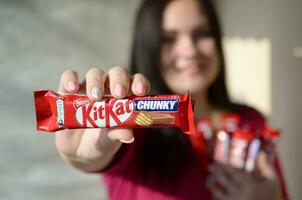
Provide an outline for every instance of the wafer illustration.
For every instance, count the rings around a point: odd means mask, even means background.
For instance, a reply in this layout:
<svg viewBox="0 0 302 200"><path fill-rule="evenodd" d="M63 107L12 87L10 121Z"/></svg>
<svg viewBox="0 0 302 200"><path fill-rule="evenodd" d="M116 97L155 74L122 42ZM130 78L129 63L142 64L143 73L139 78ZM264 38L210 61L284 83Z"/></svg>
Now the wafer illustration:
<svg viewBox="0 0 302 200"><path fill-rule="evenodd" d="M166 124L170 124L174 123L174 117L168 114L156 113L150 112L146 112L140 111L137 116L135 120L135 123L140 126L148 126L155 125Z"/></svg>

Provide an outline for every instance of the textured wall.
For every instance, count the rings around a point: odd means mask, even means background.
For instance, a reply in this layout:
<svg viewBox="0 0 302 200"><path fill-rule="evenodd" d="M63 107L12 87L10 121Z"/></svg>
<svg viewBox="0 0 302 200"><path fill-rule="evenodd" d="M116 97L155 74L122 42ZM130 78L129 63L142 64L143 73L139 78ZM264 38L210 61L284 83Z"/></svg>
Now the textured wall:
<svg viewBox="0 0 302 200"><path fill-rule="evenodd" d="M28 199L32 200L69 199L79 200L86 199L103 199L107 196L100 185L98 176L94 175L89 176L75 170L63 162L57 154L54 144L54 136L36 132L34 119L32 95L32 90L49 88L56 90L60 74L65 68L76 67L82 74L89 68L93 66L100 66L107 67L115 65L127 66L127 62L132 23L134 12L138 4L138 0L47 0L0 0L0 125L2 129L0 136L0 199Z"/></svg>

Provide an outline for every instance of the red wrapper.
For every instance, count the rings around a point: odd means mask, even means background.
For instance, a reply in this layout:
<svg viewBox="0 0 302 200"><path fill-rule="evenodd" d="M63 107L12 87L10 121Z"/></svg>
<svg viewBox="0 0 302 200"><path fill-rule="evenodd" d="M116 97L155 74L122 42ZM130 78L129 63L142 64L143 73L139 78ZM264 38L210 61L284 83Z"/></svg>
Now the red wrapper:
<svg viewBox="0 0 302 200"><path fill-rule="evenodd" d="M233 132L238 129L240 121L240 116L238 114L232 113L227 113L229 114L224 114L222 117L222 129L226 130L228 132Z"/></svg>
<svg viewBox="0 0 302 200"><path fill-rule="evenodd" d="M243 169L246 161L246 157L248 153L248 148L250 143L254 138L255 140L255 135L253 132L249 132L244 130L239 130L241 129L237 130L232 134L231 144L230 146L229 161L230 165L231 165L236 168Z"/></svg>
<svg viewBox="0 0 302 200"><path fill-rule="evenodd" d="M216 143L214 149L214 160L215 160L221 163L226 164L228 163L229 155L230 136L229 133L223 130L221 130L217 133L216 138Z"/></svg>
<svg viewBox="0 0 302 200"><path fill-rule="evenodd" d="M52 132L64 129L90 128L115 127L130 127L134 128L143 127L177 127L181 128L183 132L190 134L194 134L195 132L193 108L190 94L180 95L159 95L139 97L135 96L130 96L124 99L117 99L106 97L101 101L97 101L90 100L87 96L71 95L60 95L50 90L34 91L35 106L37 125L37 130L43 131Z"/></svg>

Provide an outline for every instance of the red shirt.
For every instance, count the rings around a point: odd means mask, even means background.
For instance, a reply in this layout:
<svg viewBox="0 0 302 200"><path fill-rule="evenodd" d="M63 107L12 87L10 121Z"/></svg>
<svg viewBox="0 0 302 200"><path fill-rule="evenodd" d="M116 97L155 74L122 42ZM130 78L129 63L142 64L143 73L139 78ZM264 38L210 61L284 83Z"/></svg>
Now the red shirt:
<svg viewBox="0 0 302 200"><path fill-rule="evenodd" d="M162 181L155 175L150 175L146 177L142 177L140 173L139 153L146 137L148 133L148 129L134 129L135 142L131 144L124 144L116 155L114 159L108 167L102 171L102 178L104 183L107 188L109 198L113 200L190 200L211 199L211 195L206 186L206 180L208 173L206 164L203 161L203 164L193 162L183 166L179 175L175 181L171 182ZM260 129L264 127L265 121L261 114L253 109L247 108L242 110L239 114L241 118L241 123L247 125L256 129ZM275 165L276 171L279 176L282 187L284 199L286 199L286 193L285 186L278 160L276 160Z"/></svg>

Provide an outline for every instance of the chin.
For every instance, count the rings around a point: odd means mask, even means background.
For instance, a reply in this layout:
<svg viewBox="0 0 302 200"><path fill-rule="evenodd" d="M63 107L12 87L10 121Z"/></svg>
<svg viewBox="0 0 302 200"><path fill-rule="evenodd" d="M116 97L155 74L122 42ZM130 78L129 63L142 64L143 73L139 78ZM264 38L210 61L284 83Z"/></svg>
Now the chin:
<svg viewBox="0 0 302 200"><path fill-rule="evenodd" d="M187 91L188 91L193 94L195 93L199 93L200 92L205 91L205 87L199 86L193 86L195 87L191 87L186 90Z"/></svg>
<svg viewBox="0 0 302 200"><path fill-rule="evenodd" d="M200 82L191 82L184 84L180 85L177 90L178 93L186 93L188 91L192 94L201 92L207 90L208 87L206 86L208 85L203 82L199 81Z"/></svg>

